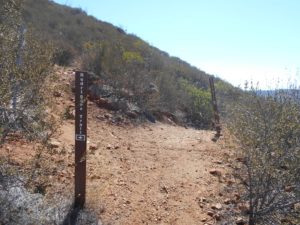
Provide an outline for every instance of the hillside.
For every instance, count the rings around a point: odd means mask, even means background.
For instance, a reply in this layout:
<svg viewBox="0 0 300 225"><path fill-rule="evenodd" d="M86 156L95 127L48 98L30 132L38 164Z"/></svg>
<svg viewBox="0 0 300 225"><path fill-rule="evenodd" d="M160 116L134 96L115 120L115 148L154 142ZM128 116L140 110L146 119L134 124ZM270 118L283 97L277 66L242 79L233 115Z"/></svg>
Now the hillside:
<svg viewBox="0 0 300 225"><path fill-rule="evenodd" d="M178 58L170 56L166 53L150 45L137 36L127 33L120 28L87 15L83 10L60 5L48 0L26 0L23 12L23 17L28 27L32 27L42 38L51 41L56 46L55 63L68 66L74 60L80 64L80 68L94 74L94 84L104 83L115 89L115 94L108 100L115 101L127 101L139 107L141 112L145 112L154 116L165 112L173 114L179 122L200 128L211 128L212 112L208 79L210 75L192 66ZM231 85L219 79L216 79L217 85L226 89L218 88L221 96L228 90L236 90ZM95 92L99 93L103 87L98 85ZM104 97L100 93L99 98Z"/></svg>
<svg viewBox="0 0 300 225"><path fill-rule="evenodd" d="M202 71L175 57L168 56L168 53L162 51L150 45L138 37L132 34L128 34L120 28L87 15L82 9L65 6L46 0L25 0L23 15L23 17L27 25L32 27L45 38L53 41L61 47L63 47L67 50L71 48L78 53L82 53L89 44L93 45L96 42L107 42L107 45L117 44L119 47L129 51L136 51L140 53L142 57L146 60L150 70L155 70L155 68L162 70L161 72L168 72L167 69L170 69L179 76L188 76L188 79L194 79L194 81L198 81L200 86L204 87L208 87L208 83L207 78L209 75ZM117 55L117 51L112 53L113 54Z"/></svg>

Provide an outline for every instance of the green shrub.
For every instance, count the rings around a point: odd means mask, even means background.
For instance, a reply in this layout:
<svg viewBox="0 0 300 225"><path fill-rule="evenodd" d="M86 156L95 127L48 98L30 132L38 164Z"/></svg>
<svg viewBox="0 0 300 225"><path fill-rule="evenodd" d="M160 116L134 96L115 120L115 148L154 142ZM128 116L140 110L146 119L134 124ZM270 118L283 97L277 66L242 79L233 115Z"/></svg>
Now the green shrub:
<svg viewBox="0 0 300 225"><path fill-rule="evenodd" d="M211 124L213 116L211 101L211 95L209 91L201 88L198 88L187 81L185 80L181 80L181 84L190 97L190 98L192 102L189 106L190 106L189 110L191 115L191 120L197 125L201 127L209 127Z"/></svg>
<svg viewBox="0 0 300 225"><path fill-rule="evenodd" d="M143 63L144 61L144 60L140 53L138 52L129 51L125 51L124 53L123 51L122 59L127 63Z"/></svg>

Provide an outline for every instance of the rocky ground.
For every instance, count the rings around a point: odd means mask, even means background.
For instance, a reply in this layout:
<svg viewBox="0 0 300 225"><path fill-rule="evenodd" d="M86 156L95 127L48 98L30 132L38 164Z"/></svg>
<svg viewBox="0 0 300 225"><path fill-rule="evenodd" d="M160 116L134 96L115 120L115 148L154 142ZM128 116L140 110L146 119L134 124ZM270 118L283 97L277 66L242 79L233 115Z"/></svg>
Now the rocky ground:
<svg viewBox="0 0 300 225"><path fill-rule="evenodd" d="M179 126L174 123L148 122L137 125L123 118L119 119L117 114L101 108L96 103L88 101L88 123L87 196L86 207L93 211L97 218L99 224L123 225L146 224L171 224L176 225L211 224L224 224L235 209L239 195L231 188L236 182L232 175L232 167L234 156L234 152L226 135L216 142L211 141L215 132L200 130ZM74 165L74 120L71 115L74 107L74 98L70 90L74 75L71 68L56 68L60 83L64 88L54 93L57 110L53 113L56 118L61 120L57 134L50 141L51 148L44 158L45 164L50 172L45 175L46 184L44 188L44 196L49 198L54 195L73 192ZM35 155L34 144L18 140L6 142L1 150L1 154L23 167L31 163Z"/></svg>

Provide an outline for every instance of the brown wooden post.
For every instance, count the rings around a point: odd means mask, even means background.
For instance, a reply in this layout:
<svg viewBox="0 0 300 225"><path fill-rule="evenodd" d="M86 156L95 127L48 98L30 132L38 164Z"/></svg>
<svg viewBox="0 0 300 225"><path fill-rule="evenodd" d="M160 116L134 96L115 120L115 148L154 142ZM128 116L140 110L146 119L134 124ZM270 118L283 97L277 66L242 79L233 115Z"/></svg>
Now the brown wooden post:
<svg viewBox="0 0 300 225"><path fill-rule="evenodd" d="M76 71L75 76L75 202L74 206L77 208L82 208L85 202L86 182L86 154L87 132L87 74L88 73L84 72Z"/></svg>
<svg viewBox="0 0 300 225"><path fill-rule="evenodd" d="M214 77L209 77L210 88L211 90L212 103L214 114L214 126L216 130L217 134L216 132L215 138L219 138L221 135L221 128L219 112L218 110L216 97L215 90L214 81Z"/></svg>

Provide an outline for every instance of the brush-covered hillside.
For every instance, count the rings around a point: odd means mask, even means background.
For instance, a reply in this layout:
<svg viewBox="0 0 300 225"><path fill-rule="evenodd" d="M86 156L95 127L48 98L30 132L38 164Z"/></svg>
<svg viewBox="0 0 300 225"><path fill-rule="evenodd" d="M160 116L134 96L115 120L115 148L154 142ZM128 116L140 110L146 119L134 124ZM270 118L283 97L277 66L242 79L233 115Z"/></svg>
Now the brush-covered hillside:
<svg viewBox="0 0 300 225"><path fill-rule="evenodd" d="M151 120L160 118L162 114L167 114L179 122L199 127L208 128L211 124L212 112L208 79L210 75L196 68L176 57L171 57L166 53L150 45L137 36L130 34L119 28L90 16L80 8L73 8L57 4L47 0L25 0L23 16L26 26L30 27L44 39L48 40L55 45L55 63L62 65L68 65L75 61L80 63L80 67L94 75L92 80L93 84L90 88L93 96L105 103L107 107L117 111L124 111L134 118L145 113ZM217 89L222 91L222 97L226 91L239 92L229 84L217 79Z"/></svg>

